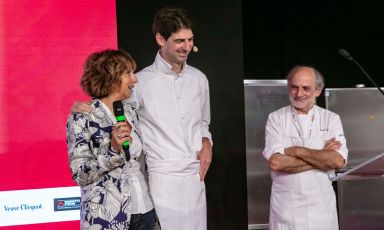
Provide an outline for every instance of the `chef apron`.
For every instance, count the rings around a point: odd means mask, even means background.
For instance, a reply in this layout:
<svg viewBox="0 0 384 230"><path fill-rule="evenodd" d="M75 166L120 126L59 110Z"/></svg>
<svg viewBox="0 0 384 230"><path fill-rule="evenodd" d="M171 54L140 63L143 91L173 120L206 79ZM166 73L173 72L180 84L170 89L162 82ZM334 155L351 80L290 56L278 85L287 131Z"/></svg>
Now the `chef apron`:
<svg viewBox="0 0 384 230"><path fill-rule="evenodd" d="M200 162L189 158L180 158L182 159L163 160L150 163L151 167L148 169L149 175L149 179L150 193L152 197L162 230L207 230L207 220L205 186L204 182L200 180L199 172Z"/></svg>

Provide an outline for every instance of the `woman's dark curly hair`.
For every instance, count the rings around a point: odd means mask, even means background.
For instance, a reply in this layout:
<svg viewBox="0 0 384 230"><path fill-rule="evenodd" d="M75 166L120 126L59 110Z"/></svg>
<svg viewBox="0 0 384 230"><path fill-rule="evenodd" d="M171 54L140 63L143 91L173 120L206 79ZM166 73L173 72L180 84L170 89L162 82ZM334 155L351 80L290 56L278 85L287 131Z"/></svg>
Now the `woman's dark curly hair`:
<svg viewBox="0 0 384 230"><path fill-rule="evenodd" d="M84 67L84 71L81 78L80 84L85 93L93 98L97 98L99 99L108 96L112 92L120 87L121 83L121 75L125 73L134 72L136 68L136 63L129 53L122 50L107 49L102 51L91 54L86 60Z"/></svg>

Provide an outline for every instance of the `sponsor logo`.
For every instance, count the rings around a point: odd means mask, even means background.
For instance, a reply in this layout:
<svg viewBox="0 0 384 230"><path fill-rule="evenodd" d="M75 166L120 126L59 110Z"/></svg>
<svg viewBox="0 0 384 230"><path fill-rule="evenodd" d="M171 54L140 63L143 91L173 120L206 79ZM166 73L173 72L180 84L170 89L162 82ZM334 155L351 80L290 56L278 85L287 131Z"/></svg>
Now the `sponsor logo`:
<svg viewBox="0 0 384 230"><path fill-rule="evenodd" d="M27 204L22 204L18 206L12 206L4 205L4 209L6 212L23 211L32 211L36 210L41 209L43 208L42 204L33 204L35 205Z"/></svg>
<svg viewBox="0 0 384 230"><path fill-rule="evenodd" d="M76 210L80 210L80 197L73 197L69 198L55 198L54 201L54 211L63 211Z"/></svg>

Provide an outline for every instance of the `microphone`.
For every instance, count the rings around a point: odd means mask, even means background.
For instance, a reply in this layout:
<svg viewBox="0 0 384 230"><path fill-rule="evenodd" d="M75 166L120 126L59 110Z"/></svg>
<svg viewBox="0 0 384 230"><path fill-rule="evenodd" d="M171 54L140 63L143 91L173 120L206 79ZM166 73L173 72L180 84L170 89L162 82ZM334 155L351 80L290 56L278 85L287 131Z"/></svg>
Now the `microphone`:
<svg viewBox="0 0 384 230"><path fill-rule="evenodd" d="M192 49L194 53L197 53L199 50L197 46L193 46Z"/></svg>
<svg viewBox="0 0 384 230"><path fill-rule="evenodd" d="M384 95L384 93L383 91L371 77L357 61L351 56L349 52L348 52L344 49L339 49L339 54L343 57L356 64L360 69L363 73L374 86L376 86L379 91Z"/></svg>
<svg viewBox="0 0 384 230"><path fill-rule="evenodd" d="M344 49L340 49L339 52L340 55L347 59L351 61L354 61L353 57Z"/></svg>
<svg viewBox="0 0 384 230"><path fill-rule="evenodd" d="M118 122L123 122L125 121L124 110L122 101L118 100L113 102L113 108L117 123ZM125 141L122 145L122 147L124 151L127 161L128 160L130 159L129 144L130 144L129 141Z"/></svg>

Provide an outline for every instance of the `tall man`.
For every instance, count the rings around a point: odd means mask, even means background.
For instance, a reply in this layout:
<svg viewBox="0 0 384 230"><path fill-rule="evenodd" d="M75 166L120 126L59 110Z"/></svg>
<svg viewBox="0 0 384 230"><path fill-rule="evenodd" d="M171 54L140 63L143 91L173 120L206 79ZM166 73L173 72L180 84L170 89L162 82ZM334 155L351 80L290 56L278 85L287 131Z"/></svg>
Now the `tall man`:
<svg viewBox="0 0 384 230"><path fill-rule="evenodd" d="M152 27L156 42L159 47L154 63L137 73L137 83L134 89L134 95L132 103L136 106L139 115L140 125L146 149L146 160L148 167L150 191L162 229L169 230L181 229L186 230L206 230L206 199L204 179L212 158L211 141L211 135L209 131L210 117L210 111L209 90L207 78L202 72L186 63L187 58L193 47L194 36L192 30L192 23L183 9L165 7L155 14Z"/></svg>
<svg viewBox="0 0 384 230"><path fill-rule="evenodd" d="M207 226L207 218L206 197L204 179L212 159L212 139L209 131L210 117L210 108L208 80L202 72L186 63L187 58L194 46L193 40L192 23L183 9L166 7L159 10L155 15L152 27L156 42L159 47L154 63L136 74L137 82L134 88L132 97L127 101L136 107L146 155L146 161L148 168L150 193L153 199L162 230L205 230ZM83 110L88 111L92 110L87 103L75 103L72 110L77 111Z"/></svg>
<svg viewBox="0 0 384 230"><path fill-rule="evenodd" d="M336 169L342 168L346 163L348 152L346 145L346 141L339 115L315 105L316 99L321 93L324 86L323 77L316 69L306 66L298 66L293 68L287 76L290 105L271 113L268 118L265 130L265 147L263 154L268 161L271 171L271 176L273 180L270 201L270 209L269 226L271 230L280 230L284 229L301 230L338 230L338 221L335 194L329 176Z"/></svg>

